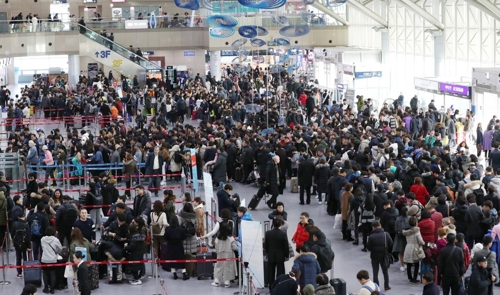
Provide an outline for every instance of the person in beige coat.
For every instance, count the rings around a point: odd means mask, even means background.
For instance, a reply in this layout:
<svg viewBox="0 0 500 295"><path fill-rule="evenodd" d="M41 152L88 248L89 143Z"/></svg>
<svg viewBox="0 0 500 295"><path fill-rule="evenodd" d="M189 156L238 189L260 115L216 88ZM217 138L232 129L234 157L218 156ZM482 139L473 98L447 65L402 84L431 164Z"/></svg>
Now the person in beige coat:
<svg viewBox="0 0 500 295"><path fill-rule="evenodd" d="M204 208L205 202L199 197L195 197L193 202L194 208L195 214L196 212L196 218L197 222L196 231L197 236L201 236L200 237L205 235L204 216L205 216L204 212Z"/></svg>
<svg viewBox="0 0 500 295"><path fill-rule="evenodd" d="M407 266L407 273L410 283L418 283L419 263L425 256L423 245L425 244L420 232L420 228L417 226L418 222L417 217L413 216L409 220L409 224L412 228L407 230L403 230L403 234L406 238L407 242L404 252L404 261ZM412 266L415 268L412 275Z"/></svg>
<svg viewBox="0 0 500 295"><path fill-rule="evenodd" d="M351 231L349 230L348 229L348 221L350 205L353 196L352 191L353 187L352 183L347 183L344 187L344 192L341 197L341 205L342 227L342 236L343 240L350 241L354 241L354 240L351 235Z"/></svg>
<svg viewBox="0 0 500 295"><path fill-rule="evenodd" d="M176 143L169 151L170 167L170 171L173 172L180 172L182 168L181 163L176 163L174 160L174 156L175 152L180 151L182 152L179 145L177 144Z"/></svg>

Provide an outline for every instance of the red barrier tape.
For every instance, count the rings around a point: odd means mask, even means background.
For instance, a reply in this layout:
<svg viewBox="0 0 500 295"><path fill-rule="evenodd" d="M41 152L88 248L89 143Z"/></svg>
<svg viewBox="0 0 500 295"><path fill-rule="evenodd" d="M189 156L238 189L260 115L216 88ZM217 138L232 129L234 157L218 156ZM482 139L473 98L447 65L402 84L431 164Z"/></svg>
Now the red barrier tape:
<svg viewBox="0 0 500 295"><path fill-rule="evenodd" d="M53 178L38 178L36 179L41 181L50 180L67 180L86 179L90 179L94 177L92 176L81 176L79 177L75 176L73 177ZM144 177L148 177L173 176L181 176L181 173L172 173L168 174L153 174L143 175L139 176L142 178ZM21 178L17 180L7 180L5 181L9 183L18 182L24 182L28 179L24 178ZM113 178L124 178L127 176L123 175L117 175L119 176L112 175ZM42 169L46 169L43 165L38 168ZM131 178L135 177L135 175L134 176L130 176Z"/></svg>
<svg viewBox="0 0 500 295"><path fill-rule="evenodd" d="M182 188L182 186L162 186L159 188L151 188L147 190L153 191L157 190L157 191L165 189L175 189ZM70 192L87 192L90 190L86 189L81 189L83 190L76 189L73 189L69 190L62 190L63 193ZM117 190L122 191L132 191L136 189L134 188L128 188L130 189L124 188L117 188ZM21 192L11 192L11 194L15 195L17 194L21 194ZM190 189L193 187L191 186L186 186L186 189Z"/></svg>
<svg viewBox="0 0 500 295"><path fill-rule="evenodd" d="M205 212L206 215L211 219L212 219L212 221L218 222L218 219L210 214L209 212Z"/></svg>
<svg viewBox="0 0 500 295"><path fill-rule="evenodd" d="M197 263L214 262L218 262L237 261L239 258L218 258L216 259L205 259L183 260L140 260L124 261L114 262L106 261L98 262L94 261L90 262L86 262L86 264L93 265L109 265L120 264L125 265L130 264L153 263ZM60 267L70 265L76 266L74 263L51 263L49 264L30 265L12 266L0 266L0 269L20 269L39 268L56 267Z"/></svg>

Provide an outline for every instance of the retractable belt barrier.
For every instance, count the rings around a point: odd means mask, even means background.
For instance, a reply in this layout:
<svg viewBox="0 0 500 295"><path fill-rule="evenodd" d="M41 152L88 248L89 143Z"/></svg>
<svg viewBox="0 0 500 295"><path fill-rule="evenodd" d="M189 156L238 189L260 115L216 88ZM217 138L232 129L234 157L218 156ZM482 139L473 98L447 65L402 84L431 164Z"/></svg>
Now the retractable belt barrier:
<svg viewBox="0 0 500 295"><path fill-rule="evenodd" d="M121 261L117 262L104 261L98 262L97 261L85 262L86 264L91 265L115 265L119 264L126 265L131 264L154 263L197 263L214 262L218 262L237 261L239 258L218 258L214 259L201 259L179 260L162 260L158 259L152 260L151 259L141 260ZM29 265L13 266L4 265L6 266L0 266L0 269L22 269L41 268L54 267L73 266L77 265L74 263L51 263L47 264Z"/></svg>

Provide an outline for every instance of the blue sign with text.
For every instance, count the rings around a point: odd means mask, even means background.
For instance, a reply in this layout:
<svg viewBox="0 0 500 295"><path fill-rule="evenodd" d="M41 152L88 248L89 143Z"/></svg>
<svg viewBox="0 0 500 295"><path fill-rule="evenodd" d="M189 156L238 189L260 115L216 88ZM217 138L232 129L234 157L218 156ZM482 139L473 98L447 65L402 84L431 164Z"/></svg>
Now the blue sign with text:
<svg viewBox="0 0 500 295"><path fill-rule="evenodd" d="M108 58L110 55L111 51L109 50L104 50L100 51L96 51L95 54L96 58Z"/></svg>
<svg viewBox="0 0 500 295"><path fill-rule="evenodd" d="M382 71L374 71L370 72L355 72L355 78L358 79L369 78L378 77L382 77Z"/></svg>
<svg viewBox="0 0 500 295"><path fill-rule="evenodd" d="M184 56L195 56L195 51L184 51Z"/></svg>

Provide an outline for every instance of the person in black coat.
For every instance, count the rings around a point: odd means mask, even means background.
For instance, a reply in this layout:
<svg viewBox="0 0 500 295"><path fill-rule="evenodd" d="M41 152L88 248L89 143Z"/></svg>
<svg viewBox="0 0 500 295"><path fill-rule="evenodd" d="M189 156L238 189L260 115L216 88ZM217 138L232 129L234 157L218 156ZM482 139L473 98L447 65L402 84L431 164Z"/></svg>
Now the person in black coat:
<svg viewBox="0 0 500 295"><path fill-rule="evenodd" d="M165 228L164 238L168 245L168 249L167 254L165 258L167 260L185 260L184 252L183 241L187 238L186 229L180 226L177 216L172 216L169 222L169 227ZM173 274L174 281L178 279L176 269L182 269L183 276L183 280L190 279L186 271L185 263L166 263L165 266L161 266L165 269L170 269Z"/></svg>
<svg viewBox="0 0 500 295"><path fill-rule="evenodd" d="M88 266L85 264L83 259L85 258L81 251L76 251L74 255L73 256L73 261L77 266L76 277L77 275L77 280L74 282L75 286L78 286L79 293L77 294L82 295L90 295L91 293L91 288L89 274Z"/></svg>
<svg viewBox="0 0 500 295"><path fill-rule="evenodd" d="M225 142L225 150L227 154L227 161L226 165L227 175L229 179L235 179L235 172L237 156L237 150L236 146L230 139L226 139Z"/></svg>
<svg viewBox="0 0 500 295"><path fill-rule="evenodd" d="M232 185L228 184L226 184L223 189L220 189L217 193L217 199L219 216L221 217L220 215L222 211L222 210L227 209L231 212L235 211L233 206L234 202L233 198L231 197L230 193L233 189Z"/></svg>
<svg viewBox="0 0 500 295"><path fill-rule="evenodd" d="M328 164L326 163L326 159L323 158L319 160L319 164L315 166L315 175L314 179L316 184L316 192L317 190L319 204L323 203L322 202L322 197L324 194L325 198L325 203L327 199L326 194L328 190L328 183L330 176L330 168Z"/></svg>
<svg viewBox="0 0 500 295"><path fill-rule="evenodd" d="M486 257L481 256L474 259L476 262L476 267L473 267L471 277L470 275L469 290L468 295L488 295L489 288L496 279L495 276L490 273L487 268L487 261Z"/></svg>
<svg viewBox="0 0 500 295"><path fill-rule="evenodd" d="M282 178L281 175L281 170L279 166L280 160L279 156L276 155L268 162L266 170L266 184L267 192L272 195L267 203L268 207L272 209L276 208L277 199L278 195L283 193L283 183L281 183Z"/></svg>
<svg viewBox="0 0 500 295"><path fill-rule="evenodd" d="M131 224L129 227L129 236L124 248L126 260L129 261L135 261L143 259L143 252L144 244L146 236L140 232L135 224ZM141 264L127 264L127 271L130 271L132 273L134 280L129 282L133 285L139 285L143 283L140 280L140 276Z"/></svg>
<svg viewBox="0 0 500 295"><path fill-rule="evenodd" d="M457 294L460 286L460 280L464 275L465 271L465 267L463 251L455 245L456 235L450 232L447 236L447 245L441 249L439 253L438 268L438 274L441 279L442 284L443 294L449 294L451 289L453 294Z"/></svg>
<svg viewBox="0 0 500 295"><path fill-rule="evenodd" d="M379 184L378 186L377 184L377 190L373 193L373 197L375 206L375 210L374 215L380 219L384 211L384 208L383 203L388 200L388 197L386 193L384 193L384 186L383 184Z"/></svg>
<svg viewBox="0 0 500 295"><path fill-rule="evenodd" d="M280 157L279 167L281 171L280 177L281 176L280 182L282 185L284 189L286 185L286 180L287 162L288 158L287 157L287 152L282 146L279 142L276 145L276 150L275 154Z"/></svg>
<svg viewBox="0 0 500 295"><path fill-rule="evenodd" d="M300 277L301 273L300 270L291 270L290 273L279 276L277 278L274 282L270 287L271 295L296 295L298 291L299 286L297 281Z"/></svg>
<svg viewBox="0 0 500 295"><path fill-rule="evenodd" d="M484 235L484 233L481 227L481 223L483 216L482 209L476 203L476 194L472 193L468 195L466 195L469 206L465 217L465 221L467 226L466 239L467 245L469 249L473 249L475 243L481 243Z"/></svg>
<svg viewBox="0 0 500 295"><path fill-rule="evenodd" d="M379 221L373 221L372 226L373 230L369 236L369 239L367 244L367 248L370 252L370 257L372 262L373 278L373 282L379 285L378 275L379 269L379 265L382 269L384 280L384 289L387 291L391 289L389 285L389 281L388 266L385 261L385 257L387 253L392 253L392 249L393 241L390 235L383 230Z"/></svg>
<svg viewBox="0 0 500 295"><path fill-rule="evenodd" d="M313 176L315 172L315 167L313 163L307 155L304 155L304 159L299 163L298 170L298 184L300 187L300 204L304 206L304 191L306 194L306 204L310 204L311 191L312 181Z"/></svg>
<svg viewBox="0 0 500 295"><path fill-rule="evenodd" d="M333 174L330 178L328 182L328 204L327 211L329 215L335 215L340 212L341 208L340 203L341 194L340 193L343 188L347 182L346 175L346 171L335 166L332 170L332 174Z"/></svg>
<svg viewBox="0 0 500 295"><path fill-rule="evenodd" d="M288 261L289 257L289 247L288 238L286 233L280 229L283 223L280 219L273 219L272 224L273 228L265 233L264 250L267 255L268 263L268 268L267 273L269 286L272 286L274 282L276 277L285 274L285 261Z"/></svg>
<svg viewBox="0 0 500 295"><path fill-rule="evenodd" d="M242 145L243 147L242 149L241 160L243 171L243 179L246 184L249 174L252 172L253 168L254 161L253 150L251 146L249 145L248 141L243 141Z"/></svg>

